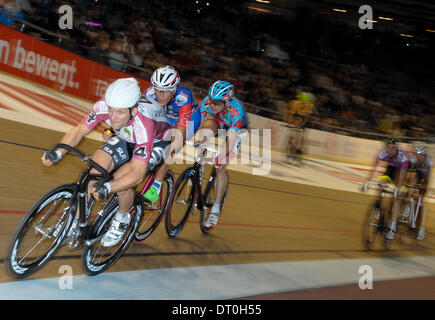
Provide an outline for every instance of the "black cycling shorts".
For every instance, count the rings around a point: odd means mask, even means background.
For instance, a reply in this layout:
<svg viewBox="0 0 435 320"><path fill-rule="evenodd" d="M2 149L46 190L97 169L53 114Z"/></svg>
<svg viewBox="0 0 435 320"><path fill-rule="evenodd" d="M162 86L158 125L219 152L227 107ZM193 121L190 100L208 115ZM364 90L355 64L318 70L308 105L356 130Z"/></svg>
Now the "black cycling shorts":
<svg viewBox="0 0 435 320"><path fill-rule="evenodd" d="M127 142L115 135L110 138L107 142L99 148L109 154L112 158L115 165L115 169L117 169L129 161L132 157L134 149L136 144ZM162 162L169 152L168 146L170 145L171 141L164 141L162 140L154 143L152 152L148 163L147 172L149 172L153 170Z"/></svg>

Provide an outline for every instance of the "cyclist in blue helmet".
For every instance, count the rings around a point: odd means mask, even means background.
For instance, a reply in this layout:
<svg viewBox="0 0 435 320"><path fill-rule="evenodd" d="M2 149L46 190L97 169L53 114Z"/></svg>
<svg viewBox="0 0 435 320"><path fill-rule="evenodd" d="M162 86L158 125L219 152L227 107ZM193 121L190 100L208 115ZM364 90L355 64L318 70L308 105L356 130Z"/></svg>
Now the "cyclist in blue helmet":
<svg viewBox="0 0 435 320"><path fill-rule="evenodd" d="M208 96L204 98L201 104L201 111L202 129L210 129L208 130L201 130L201 134L204 142L210 138L219 135L225 132L227 145L226 146L227 154L218 155L215 165L217 167L216 192L215 202L212 208L208 219L205 223L206 228L214 227L218 221L221 207L221 203L227 184L226 166L229 160L237 156L242 142L247 133L248 118L243 103L234 97L234 89L232 84L226 81L218 80L212 84L209 90Z"/></svg>

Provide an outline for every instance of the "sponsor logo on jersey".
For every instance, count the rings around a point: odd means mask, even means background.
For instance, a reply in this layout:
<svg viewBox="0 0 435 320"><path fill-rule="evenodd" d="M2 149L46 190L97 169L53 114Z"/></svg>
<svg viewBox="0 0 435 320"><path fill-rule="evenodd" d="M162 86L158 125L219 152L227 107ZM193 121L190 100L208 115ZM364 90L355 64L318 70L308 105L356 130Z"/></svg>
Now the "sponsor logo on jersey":
<svg viewBox="0 0 435 320"><path fill-rule="evenodd" d="M89 125L90 124L95 121L96 117L96 114L93 112L91 112L91 114L90 112L86 121Z"/></svg>
<svg viewBox="0 0 435 320"><path fill-rule="evenodd" d="M143 144L147 142L148 142L148 137L146 129L143 122L138 119L137 118L134 124L135 128L135 130L136 144Z"/></svg>
<svg viewBox="0 0 435 320"><path fill-rule="evenodd" d="M229 110L231 117L231 118L235 118L239 116L239 113L237 109L233 107L230 107Z"/></svg>
<svg viewBox="0 0 435 320"><path fill-rule="evenodd" d="M155 95L155 91L153 87L151 88L149 88L146 92L145 96L149 97L153 97Z"/></svg>
<svg viewBox="0 0 435 320"><path fill-rule="evenodd" d="M187 95L183 93L181 93L177 95L175 100L177 105L182 105L186 103L187 103L188 99Z"/></svg>
<svg viewBox="0 0 435 320"><path fill-rule="evenodd" d="M94 104L93 109L96 114L108 113L108 107L104 101L105 100L99 100Z"/></svg>
<svg viewBox="0 0 435 320"><path fill-rule="evenodd" d="M124 127L123 129L124 133L125 133L130 137L131 137L131 133L128 128Z"/></svg>
<svg viewBox="0 0 435 320"><path fill-rule="evenodd" d="M243 119L239 119L233 126L234 127L241 128L245 126L245 122L243 121L241 120Z"/></svg>
<svg viewBox="0 0 435 320"><path fill-rule="evenodd" d="M111 145L116 145L119 141L118 137L114 136L115 137L112 137L106 142Z"/></svg>

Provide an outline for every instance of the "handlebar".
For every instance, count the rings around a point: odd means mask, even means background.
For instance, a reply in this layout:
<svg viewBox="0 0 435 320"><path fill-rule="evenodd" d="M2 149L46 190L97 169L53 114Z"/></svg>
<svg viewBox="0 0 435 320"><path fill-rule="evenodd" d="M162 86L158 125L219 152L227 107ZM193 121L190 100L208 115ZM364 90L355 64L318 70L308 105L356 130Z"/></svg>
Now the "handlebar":
<svg viewBox="0 0 435 320"><path fill-rule="evenodd" d="M194 143L190 141L186 141L186 145L190 145L195 147L196 148L201 149L205 149L206 151L218 154L219 152L218 150L208 147L203 146L202 144Z"/></svg>
<svg viewBox="0 0 435 320"><path fill-rule="evenodd" d="M381 183L373 181L368 181L368 182L364 184L363 190L366 191L369 185L374 185L382 188L385 193L393 194L396 199L398 196L399 188L395 186L389 184ZM394 191L390 191L387 189L390 189ZM386 189L388 190L385 190Z"/></svg>
<svg viewBox="0 0 435 320"><path fill-rule="evenodd" d="M50 151L50 152L60 148L65 149L81 158L84 162L88 163L94 168L102 174L104 179L106 180L110 180L110 173L104 168L91 159L91 157L77 149L73 147L66 144L56 144Z"/></svg>
<svg viewBox="0 0 435 320"><path fill-rule="evenodd" d="M204 157L204 153L202 152L201 154L201 150L205 151L209 152L214 153L217 155L215 156L219 155L219 151L215 149L208 147L207 147L202 144L194 143L190 141L186 141L186 145L189 145L194 147L200 150L199 156L197 158L197 162L202 163L203 161L203 160L207 161L211 161L215 160L212 158L208 158Z"/></svg>

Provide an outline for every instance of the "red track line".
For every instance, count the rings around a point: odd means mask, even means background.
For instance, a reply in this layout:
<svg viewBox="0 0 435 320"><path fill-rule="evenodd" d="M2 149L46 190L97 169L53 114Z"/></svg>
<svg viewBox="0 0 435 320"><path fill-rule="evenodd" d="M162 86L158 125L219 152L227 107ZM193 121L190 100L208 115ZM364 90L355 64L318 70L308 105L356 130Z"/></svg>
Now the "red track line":
<svg viewBox="0 0 435 320"><path fill-rule="evenodd" d="M225 226L248 227L258 228L275 229L281 229L294 230L315 231L338 232L360 232L360 230L348 230L336 229L314 228L309 227L289 226L266 225L245 224L231 223L222 223L218 224L221 226ZM0 214L25 214L26 212L25 211L13 210L0 210ZM187 221L187 223L196 224L198 224L198 222L191 221Z"/></svg>
<svg viewBox="0 0 435 320"><path fill-rule="evenodd" d="M25 214L26 212L26 211L10 210L0 210L0 214L6 214L4 213L11 214Z"/></svg>

